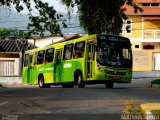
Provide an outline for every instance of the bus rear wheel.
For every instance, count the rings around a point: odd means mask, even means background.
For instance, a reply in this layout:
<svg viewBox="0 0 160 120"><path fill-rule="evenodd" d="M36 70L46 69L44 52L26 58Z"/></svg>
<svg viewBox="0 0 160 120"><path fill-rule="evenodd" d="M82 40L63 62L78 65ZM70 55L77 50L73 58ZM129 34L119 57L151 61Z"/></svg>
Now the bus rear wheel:
<svg viewBox="0 0 160 120"><path fill-rule="evenodd" d="M75 79L76 78L75 82L76 81L79 88L84 88L85 87L85 83L83 81L82 77L82 73L80 72L79 71L76 75Z"/></svg>
<svg viewBox="0 0 160 120"><path fill-rule="evenodd" d="M105 87L108 88L113 88L114 82L109 82L105 84Z"/></svg>
<svg viewBox="0 0 160 120"><path fill-rule="evenodd" d="M39 88L50 88L52 86L50 84L46 84L44 83L44 79L43 75L40 75L38 79L38 82Z"/></svg>

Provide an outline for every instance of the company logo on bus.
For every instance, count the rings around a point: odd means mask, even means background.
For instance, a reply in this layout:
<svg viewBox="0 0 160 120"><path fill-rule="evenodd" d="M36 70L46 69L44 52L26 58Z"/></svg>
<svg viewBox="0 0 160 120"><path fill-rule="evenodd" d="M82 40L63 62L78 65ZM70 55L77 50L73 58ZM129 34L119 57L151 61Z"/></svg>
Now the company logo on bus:
<svg viewBox="0 0 160 120"><path fill-rule="evenodd" d="M95 40L95 38L91 38L93 39L89 39L88 38L87 43L93 43Z"/></svg>

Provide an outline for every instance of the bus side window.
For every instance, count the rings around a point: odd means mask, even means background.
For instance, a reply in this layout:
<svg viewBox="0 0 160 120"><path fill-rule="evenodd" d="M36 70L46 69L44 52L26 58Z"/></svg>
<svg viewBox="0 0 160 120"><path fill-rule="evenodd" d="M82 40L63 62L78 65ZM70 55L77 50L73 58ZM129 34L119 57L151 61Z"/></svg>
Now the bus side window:
<svg viewBox="0 0 160 120"><path fill-rule="evenodd" d="M66 45L65 44L64 49L63 59L66 60L72 59L73 49L73 44L68 44L70 45Z"/></svg>
<svg viewBox="0 0 160 120"><path fill-rule="evenodd" d="M54 49L52 47L51 49L47 49L46 51L45 58L45 63L52 62L53 60L54 53Z"/></svg>
<svg viewBox="0 0 160 120"><path fill-rule="evenodd" d="M37 52L35 52L34 59L34 65L38 64L37 63Z"/></svg>
<svg viewBox="0 0 160 120"><path fill-rule="evenodd" d="M30 58L30 63L29 61L30 65L32 65L33 59L33 55L30 55L29 60Z"/></svg>
<svg viewBox="0 0 160 120"><path fill-rule="evenodd" d="M37 60L37 64L42 64L44 60L44 55L45 51L43 50L38 52Z"/></svg>
<svg viewBox="0 0 160 120"><path fill-rule="evenodd" d="M84 41L82 42L77 42L75 45L74 52L75 50L74 58L80 58L84 56L85 42Z"/></svg>
<svg viewBox="0 0 160 120"><path fill-rule="evenodd" d="M26 53L24 60L24 67L28 66L29 55L27 54Z"/></svg>

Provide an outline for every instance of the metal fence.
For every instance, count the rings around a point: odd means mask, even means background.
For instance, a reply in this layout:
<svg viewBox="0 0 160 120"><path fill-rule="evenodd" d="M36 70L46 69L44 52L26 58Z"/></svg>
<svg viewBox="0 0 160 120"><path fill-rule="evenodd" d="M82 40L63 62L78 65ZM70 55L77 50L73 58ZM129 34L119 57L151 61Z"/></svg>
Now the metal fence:
<svg viewBox="0 0 160 120"><path fill-rule="evenodd" d="M16 60L0 60L0 76L11 76L15 75L15 71L14 69L15 65L14 67L15 63L14 65L15 61Z"/></svg>

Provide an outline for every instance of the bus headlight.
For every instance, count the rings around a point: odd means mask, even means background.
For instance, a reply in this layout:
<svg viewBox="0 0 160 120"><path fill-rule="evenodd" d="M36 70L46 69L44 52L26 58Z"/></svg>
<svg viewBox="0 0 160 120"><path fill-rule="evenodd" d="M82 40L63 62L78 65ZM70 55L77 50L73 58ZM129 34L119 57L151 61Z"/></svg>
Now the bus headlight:
<svg viewBox="0 0 160 120"><path fill-rule="evenodd" d="M102 71L102 69L101 65L97 62L97 67L99 71Z"/></svg>

